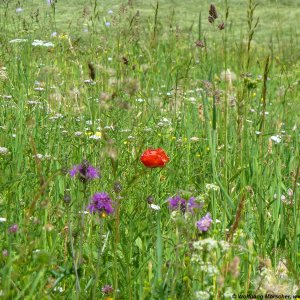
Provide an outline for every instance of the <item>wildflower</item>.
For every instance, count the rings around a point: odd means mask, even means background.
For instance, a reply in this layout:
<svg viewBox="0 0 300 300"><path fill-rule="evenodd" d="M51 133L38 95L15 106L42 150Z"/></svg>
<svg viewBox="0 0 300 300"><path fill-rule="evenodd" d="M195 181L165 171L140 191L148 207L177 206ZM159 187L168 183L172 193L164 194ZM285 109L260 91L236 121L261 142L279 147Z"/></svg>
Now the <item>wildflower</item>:
<svg viewBox="0 0 300 300"><path fill-rule="evenodd" d="M140 159L141 162L147 167L152 168L159 167L163 167L169 162L169 158L163 149L159 148L157 149L147 149L142 155Z"/></svg>
<svg viewBox="0 0 300 300"><path fill-rule="evenodd" d="M172 210L180 209L184 214L186 211L193 212L194 209L201 208L202 206L202 204L197 204L194 197L191 197L188 201L185 199L184 199L177 195L177 196L168 199L169 201L169 208Z"/></svg>
<svg viewBox="0 0 300 300"><path fill-rule="evenodd" d="M6 222L7 219L3 217L0 217L0 224L2 222Z"/></svg>
<svg viewBox="0 0 300 300"><path fill-rule="evenodd" d="M16 9L16 13L21 13L23 10L23 8L19 7L17 8Z"/></svg>
<svg viewBox="0 0 300 300"><path fill-rule="evenodd" d="M69 172L69 173L71 177L76 177L74 176L78 175L80 181L84 182L84 183L90 180L95 179L100 177L99 171L97 169L90 165L89 164L87 160L83 160L82 164L74 166Z"/></svg>
<svg viewBox="0 0 300 300"><path fill-rule="evenodd" d="M281 137L278 135L274 136L271 136L270 139L272 141L276 144L279 144L281 141Z"/></svg>
<svg viewBox="0 0 300 300"><path fill-rule="evenodd" d="M210 213L207 213L203 218L196 223L197 227L199 230L199 231L203 232L207 232L210 226L211 226L212 220Z"/></svg>
<svg viewBox="0 0 300 300"><path fill-rule="evenodd" d="M32 42L32 46L37 46L50 47L54 47L54 44L50 42L46 42L41 40L35 40Z"/></svg>
<svg viewBox="0 0 300 300"><path fill-rule="evenodd" d="M200 204L196 202L196 201L195 197L192 197L188 200L187 205L187 210L191 212L195 211L194 210L194 209L198 209L202 208L203 204L201 202Z"/></svg>
<svg viewBox="0 0 300 300"><path fill-rule="evenodd" d="M114 290L112 286L110 285L105 285L101 290L104 294L108 294L113 293Z"/></svg>
<svg viewBox="0 0 300 300"><path fill-rule="evenodd" d="M100 193L96 193L92 196L90 205L87 208L90 212L91 213L97 212L103 215L103 216L111 214L114 210L112 206L113 203L111 199L107 193L102 192Z"/></svg>
<svg viewBox="0 0 300 300"><path fill-rule="evenodd" d="M149 207L152 209L157 211L161 209L159 205L154 204L150 204Z"/></svg>
<svg viewBox="0 0 300 300"><path fill-rule="evenodd" d="M206 291L199 291L195 292L195 297L197 300L200 299L198 300L202 299L200 300L206 300L210 299L210 294Z"/></svg>
<svg viewBox="0 0 300 300"><path fill-rule="evenodd" d="M96 133L95 131L95 134L90 136L89 139L91 139L98 140L102 138L102 133L97 131Z"/></svg>
<svg viewBox="0 0 300 300"><path fill-rule="evenodd" d="M5 248L2 252L2 256L7 257L8 255L8 250L6 249Z"/></svg>
<svg viewBox="0 0 300 300"><path fill-rule="evenodd" d="M205 185L206 190L211 191L209 190L218 191L220 190L220 187L214 184L209 184L209 183Z"/></svg>
<svg viewBox="0 0 300 300"><path fill-rule="evenodd" d="M9 150L5 147L0 147L0 155L2 155L9 154Z"/></svg>
<svg viewBox="0 0 300 300"><path fill-rule="evenodd" d="M19 227L17 226L19 225L15 224L11 226L10 225L9 230L8 228L9 233L16 233L17 232Z"/></svg>
<svg viewBox="0 0 300 300"><path fill-rule="evenodd" d="M186 200L180 197L181 196L176 196L172 198L170 198L168 199L169 203L169 207L172 211L173 210L179 209L184 212L186 211Z"/></svg>
<svg viewBox="0 0 300 300"><path fill-rule="evenodd" d="M105 26L108 27L112 26L111 25L111 23L107 21L106 23L105 21Z"/></svg>

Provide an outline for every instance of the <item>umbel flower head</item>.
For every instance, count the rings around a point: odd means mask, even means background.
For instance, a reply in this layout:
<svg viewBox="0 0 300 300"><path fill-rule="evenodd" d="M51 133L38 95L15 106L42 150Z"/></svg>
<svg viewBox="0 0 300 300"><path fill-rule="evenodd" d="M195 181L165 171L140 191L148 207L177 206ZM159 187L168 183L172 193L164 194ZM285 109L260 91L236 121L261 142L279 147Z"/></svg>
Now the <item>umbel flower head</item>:
<svg viewBox="0 0 300 300"><path fill-rule="evenodd" d="M142 155L140 159L140 160L145 166L150 168L163 167L168 163L170 159L169 158L166 153L162 148L157 148L159 149L147 149Z"/></svg>
<svg viewBox="0 0 300 300"><path fill-rule="evenodd" d="M99 193L96 193L92 196L91 201L88 207L87 208L90 212L91 213L98 213L102 215L104 217L107 215L112 214L114 210L113 206L113 202L107 193L103 192Z"/></svg>
<svg viewBox="0 0 300 300"><path fill-rule="evenodd" d="M83 182L84 183L93 179L99 178L100 176L100 174L98 170L92 166L91 166L87 160L83 160L83 162L79 165L75 165L69 172L69 173L71 177L75 177L78 176L79 180Z"/></svg>
<svg viewBox="0 0 300 300"><path fill-rule="evenodd" d="M207 213L201 220L197 221L196 225L199 230L199 231L203 232L207 232L210 227L212 223L212 219L210 213Z"/></svg>
<svg viewBox="0 0 300 300"><path fill-rule="evenodd" d="M196 202L196 201L195 197L192 197L188 200L185 199L180 197L178 194L177 196L169 198L168 200L169 202L169 207L171 210L175 210L180 209L184 214L187 210L188 212L192 212L196 209L198 209L202 208L203 205Z"/></svg>

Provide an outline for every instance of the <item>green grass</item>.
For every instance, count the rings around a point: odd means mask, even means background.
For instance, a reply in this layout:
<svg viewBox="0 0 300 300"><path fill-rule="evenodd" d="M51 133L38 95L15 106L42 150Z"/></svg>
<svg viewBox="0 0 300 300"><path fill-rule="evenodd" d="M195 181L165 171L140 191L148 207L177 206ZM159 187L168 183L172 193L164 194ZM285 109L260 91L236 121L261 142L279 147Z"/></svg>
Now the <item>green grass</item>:
<svg viewBox="0 0 300 300"><path fill-rule="evenodd" d="M299 1L263 1L254 9L254 1L215 1L218 12L225 24L225 31L207 21L210 1L161 1L157 7L155 2L133 1L132 6L118 1L60 1L51 7L42 1L2 1L0 8L0 105L0 147L6 147L8 152L0 154L0 217L7 220L0 223L0 266L0 299L160 299L230 299L231 294L274 295L299 295L299 242L300 236L298 187L300 183L299 112L300 62L298 17L300 13ZM94 192L107 192L114 201L114 213L104 218L96 214L83 214ZM171 160L164 168L148 169L141 164L140 157L145 149L164 148ZM77 178L71 178L68 171L86 159L101 171L101 178L84 184ZM194 213L169 210L168 199L178 194L185 199L195 197L204 207ZM207 233L201 233L194 224L209 212L214 221ZM32 42L37 39L53 43L54 47L33 46ZM153 210L146 201L150 195L161 210ZM100 291L107 283L115 290L108 295ZM96 73L91 85L85 81L91 78L89 62ZM229 81L224 79L224 72L229 69L234 73ZM8 232L13 223L19 225L16 233ZM205 47L196 47L197 39L204 41ZM19 43L10 43L15 38L25 39ZM123 187L119 192L114 187L117 182ZM16 7L23 7L23 12L16 14ZM112 22L110 27L105 26L106 21Z"/></svg>

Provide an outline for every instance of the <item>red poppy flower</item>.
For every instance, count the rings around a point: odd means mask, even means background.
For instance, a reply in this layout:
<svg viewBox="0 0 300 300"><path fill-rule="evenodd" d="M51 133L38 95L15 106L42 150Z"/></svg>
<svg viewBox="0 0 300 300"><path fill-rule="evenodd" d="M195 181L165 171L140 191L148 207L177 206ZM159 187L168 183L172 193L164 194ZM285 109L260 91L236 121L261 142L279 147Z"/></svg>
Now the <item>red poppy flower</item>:
<svg viewBox="0 0 300 300"><path fill-rule="evenodd" d="M170 159L169 158L163 149L159 148L157 149L147 149L142 155L140 159L141 162L147 167L153 168L158 167L164 167L166 164Z"/></svg>

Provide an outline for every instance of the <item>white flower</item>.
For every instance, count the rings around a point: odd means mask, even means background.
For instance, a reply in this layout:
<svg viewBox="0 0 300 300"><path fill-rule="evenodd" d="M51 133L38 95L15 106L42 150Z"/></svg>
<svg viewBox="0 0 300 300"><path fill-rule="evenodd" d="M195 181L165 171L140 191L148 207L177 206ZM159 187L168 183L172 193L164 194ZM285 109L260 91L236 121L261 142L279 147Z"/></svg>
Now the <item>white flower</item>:
<svg viewBox="0 0 300 300"><path fill-rule="evenodd" d="M255 131L255 133L256 135L260 135L262 133L259 131Z"/></svg>
<svg viewBox="0 0 300 300"><path fill-rule="evenodd" d="M3 217L0 217L0 222L6 222L7 219Z"/></svg>
<svg viewBox="0 0 300 300"><path fill-rule="evenodd" d="M157 211L161 209L160 206L154 204L150 204L150 208Z"/></svg>
<svg viewBox="0 0 300 300"><path fill-rule="evenodd" d="M270 138L275 144L279 144L281 141L281 137L278 135L274 136L271 136Z"/></svg>
<svg viewBox="0 0 300 300"><path fill-rule="evenodd" d="M230 246L230 245L227 241L221 240L219 242L220 249L225 252L229 250Z"/></svg>
<svg viewBox="0 0 300 300"><path fill-rule="evenodd" d="M37 46L50 47L54 47L54 44L51 42L47 42L40 40L35 40L32 42L32 46Z"/></svg>
<svg viewBox="0 0 300 300"><path fill-rule="evenodd" d="M91 79L86 79L88 80L84 80L84 83L92 85L95 85L97 83L95 82Z"/></svg>
<svg viewBox="0 0 300 300"><path fill-rule="evenodd" d="M226 288L226 289L224 293L224 298L232 298L233 294L232 288L230 287Z"/></svg>
<svg viewBox="0 0 300 300"><path fill-rule="evenodd" d="M195 291L195 296L197 300L209 300L210 298L210 294L206 291L197 291L196 293Z"/></svg>
<svg viewBox="0 0 300 300"><path fill-rule="evenodd" d="M16 13L20 13L24 10L20 7L16 8Z"/></svg>
<svg viewBox="0 0 300 300"><path fill-rule="evenodd" d="M113 125L106 125L108 126L104 126L104 130L114 130L114 129Z"/></svg>
<svg viewBox="0 0 300 300"><path fill-rule="evenodd" d="M61 293L64 291L62 287L54 287L53 291L55 291Z"/></svg>
<svg viewBox="0 0 300 300"><path fill-rule="evenodd" d="M220 187L214 184L206 184L205 186L207 190L211 190L218 191L220 190Z"/></svg>
<svg viewBox="0 0 300 300"><path fill-rule="evenodd" d="M82 134L82 132L78 131L77 130L74 134L76 135L74 136L81 136Z"/></svg>
<svg viewBox="0 0 300 300"><path fill-rule="evenodd" d="M25 42L28 40L26 39L12 39L14 40L10 40L9 43L20 43Z"/></svg>
<svg viewBox="0 0 300 300"><path fill-rule="evenodd" d="M5 147L0 147L0 155L4 155L9 154L9 150Z"/></svg>
<svg viewBox="0 0 300 300"><path fill-rule="evenodd" d="M166 118L165 117L161 119L157 124L158 128L159 127L171 126L172 124L172 122Z"/></svg>
<svg viewBox="0 0 300 300"><path fill-rule="evenodd" d="M95 134L93 135L92 135L88 138L92 139L97 140L101 139L101 134Z"/></svg>

